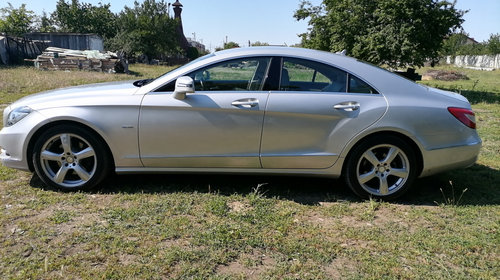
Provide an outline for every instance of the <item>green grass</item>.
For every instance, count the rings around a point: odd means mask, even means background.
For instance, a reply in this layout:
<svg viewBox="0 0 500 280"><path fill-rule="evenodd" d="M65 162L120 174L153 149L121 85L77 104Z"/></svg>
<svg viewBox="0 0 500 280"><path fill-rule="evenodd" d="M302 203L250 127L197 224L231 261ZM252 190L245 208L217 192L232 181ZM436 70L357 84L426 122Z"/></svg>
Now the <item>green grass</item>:
<svg viewBox="0 0 500 280"><path fill-rule="evenodd" d="M431 69L448 70L454 70L465 74L469 78L468 80L448 81L424 81L423 83L433 87L442 88L462 93L463 95L467 97L472 104L485 103L500 103L500 70L490 71L481 71L463 68L454 68L450 66L440 66L432 68L426 67L416 71L422 74Z"/></svg>
<svg viewBox="0 0 500 280"><path fill-rule="evenodd" d="M101 188L91 192L66 193L44 188L38 179L31 174L0 167L0 278L5 279L363 279L496 279L500 273L500 124L500 107L498 103L500 71L486 72L464 70L471 80L452 83L432 81L425 82L438 87L459 90L469 98L477 115L479 132L484 142L478 163L472 167L418 180L411 192L396 203L361 201L354 197L341 181L327 179L247 176L185 175L151 175L117 176L108 179ZM0 68L0 104L6 104L22 96L41 90L98 81L125 80L159 76L166 68L131 65L134 75L114 75L99 73L40 72L31 68ZM452 203L453 191L456 199L467 189L458 203Z"/></svg>

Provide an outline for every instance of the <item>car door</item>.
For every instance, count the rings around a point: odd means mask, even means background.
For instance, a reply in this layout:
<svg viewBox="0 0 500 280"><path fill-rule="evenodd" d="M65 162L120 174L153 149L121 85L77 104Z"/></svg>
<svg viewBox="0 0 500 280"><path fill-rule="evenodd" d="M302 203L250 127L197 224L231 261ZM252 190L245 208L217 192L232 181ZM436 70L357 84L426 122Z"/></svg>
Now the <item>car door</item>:
<svg viewBox="0 0 500 280"><path fill-rule="evenodd" d="M172 97L175 81L153 92L146 94L142 103L139 123L140 127L139 138L141 159L145 167L196 168L202 167L209 168L261 168L259 157L259 152L264 112L269 92L262 90L264 82L270 63L270 58L257 57L255 58L245 58L222 62L188 73L195 82L195 93L187 95L185 99L179 100Z"/></svg>
<svg viewBox="0 0 500 280"><path fill-rule="evenodd" d="M377 121L386 111L387 104L385 98L374 89L357 77L334 67L321 63L304 59L290 58L283 58L279 90L270 93L264 120L261 150L261 161L263 168L297 168L310 169L328 168L336 162L338 156L348 141L361 131Z"/></svg>

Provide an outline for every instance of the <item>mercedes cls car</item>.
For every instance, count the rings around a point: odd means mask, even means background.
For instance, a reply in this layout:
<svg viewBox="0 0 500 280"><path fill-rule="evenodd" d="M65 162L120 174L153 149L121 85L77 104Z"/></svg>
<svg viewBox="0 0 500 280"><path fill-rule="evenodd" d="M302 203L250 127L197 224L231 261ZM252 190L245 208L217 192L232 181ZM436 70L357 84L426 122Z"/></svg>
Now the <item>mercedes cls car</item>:
<svg viewBox="0 0 500 280"><path fill-rule="evenodd" d="M306 49L282 47L255 47L227 50L207 55L155 79L87 85L48 91L26 97L8 106L3 113L3 128L0 133L1 161L5 166L35 172L46 185L62 189L79 190L96 186L110 173L185 173L288 174L342 177L353 192L362 197L372 197L390 200L404 194L416 178L471 165L476 161L482 142L476 131L474 114L467 99L458 94L420 85L383 69L343 55Z"/></svg>

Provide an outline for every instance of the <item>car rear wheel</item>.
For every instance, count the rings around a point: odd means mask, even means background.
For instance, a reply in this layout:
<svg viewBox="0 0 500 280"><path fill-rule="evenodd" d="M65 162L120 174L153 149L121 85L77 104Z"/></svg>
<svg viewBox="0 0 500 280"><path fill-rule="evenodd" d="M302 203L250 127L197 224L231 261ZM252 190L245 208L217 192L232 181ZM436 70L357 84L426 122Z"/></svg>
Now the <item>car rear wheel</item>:
<svg viewBox="0 0 500 280"><path fill-rule="evenodd" d="M346 183L359 197L366 198L372 197L387 200L392 200L402 195L409 189L417 174L417 164L415 154L411 146L399 138L391 135L385 136L380 135L365 140L355 147L347 160L345 172Z"/></svg>
<svg viewBox="0 0 500 280"><path fill-rule="evenodd" d="M39 137L34 146L33 163L37 174L45 184L54 187L65 190L71 190L88 189L97 185L107 174L110 167L108 154L105 148L95 135L86 129L78 127L66 125L62 125L50 128Z"/></svg>

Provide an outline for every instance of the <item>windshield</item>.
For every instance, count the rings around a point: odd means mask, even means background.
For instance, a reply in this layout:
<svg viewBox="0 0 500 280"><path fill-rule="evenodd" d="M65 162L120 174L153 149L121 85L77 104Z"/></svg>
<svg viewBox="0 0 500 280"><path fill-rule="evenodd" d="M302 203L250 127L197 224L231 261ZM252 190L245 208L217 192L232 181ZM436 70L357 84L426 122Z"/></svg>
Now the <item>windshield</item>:
<svg viewBox="0 0 500 280"><path fill-rule="evenodd" d="M145 85L150 83L155 80L162 77L175 71L179 71L193 64L211 57L215 56L215 54L211 53L204 56L198 58L188 63L163 74L156 78L140 80L134 82L133 84L138 87L141 87Z"/></svg>

